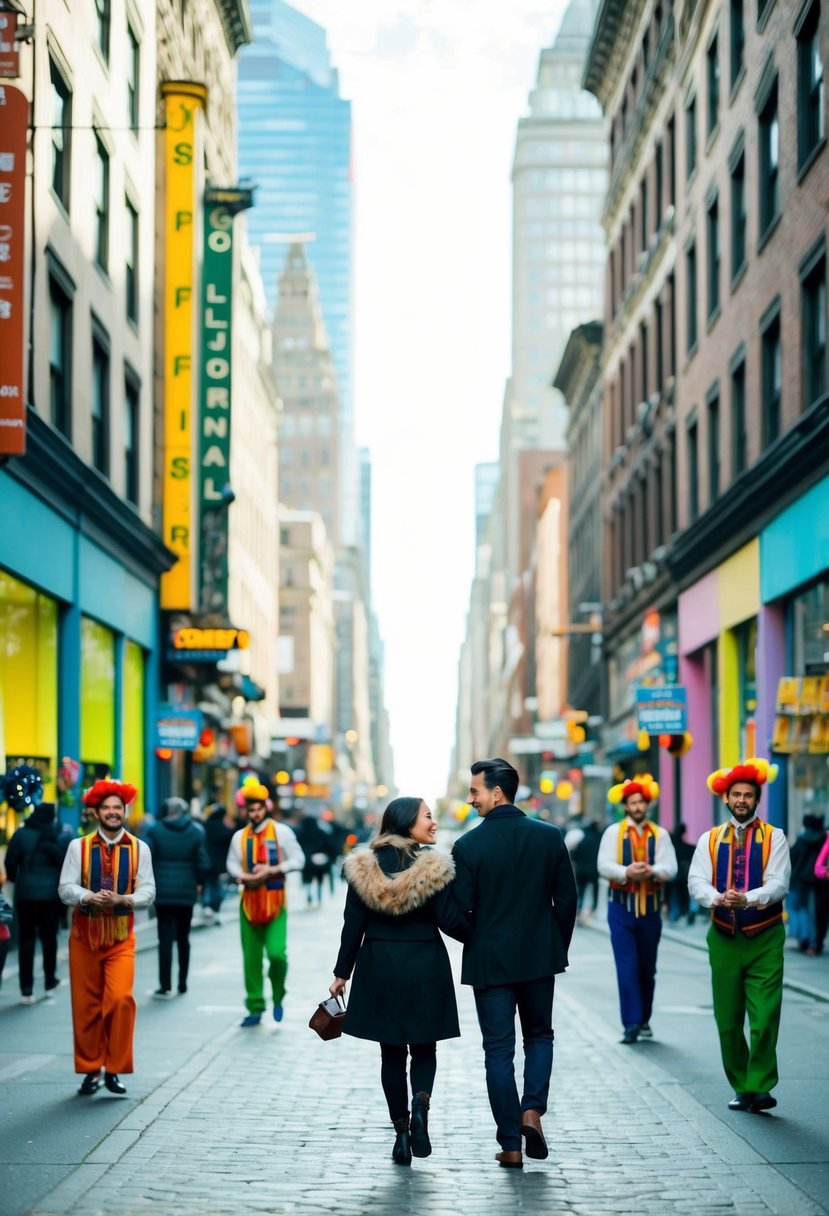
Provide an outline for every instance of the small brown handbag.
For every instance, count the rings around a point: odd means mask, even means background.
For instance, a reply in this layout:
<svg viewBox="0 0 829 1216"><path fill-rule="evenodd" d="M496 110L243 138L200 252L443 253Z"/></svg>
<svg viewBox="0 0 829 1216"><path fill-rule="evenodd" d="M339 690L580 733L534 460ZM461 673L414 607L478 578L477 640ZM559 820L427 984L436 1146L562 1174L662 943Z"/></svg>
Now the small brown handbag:
<svg viewBox="0 0 829 1216"><path fill-rule="evenodd" d="M326 1041L338 1038L342 1034L343 1022L346 1010L344 1001L339 997L331 997L320 1003L309 1021L309 1027L317 1033L321 1039Z"/></svg>

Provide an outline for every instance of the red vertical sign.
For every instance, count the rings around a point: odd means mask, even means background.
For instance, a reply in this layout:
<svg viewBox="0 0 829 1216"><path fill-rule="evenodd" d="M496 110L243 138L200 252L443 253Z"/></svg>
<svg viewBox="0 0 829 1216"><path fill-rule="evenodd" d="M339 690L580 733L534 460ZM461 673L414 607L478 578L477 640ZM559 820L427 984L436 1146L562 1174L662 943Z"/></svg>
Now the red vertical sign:
<svg viewBox="0 0 829 1216"><path fill-rule="evenodd" d="M0 456L24 454L25 448L24 345L24 234L28 100L18 88L0 84Z"/></svg>

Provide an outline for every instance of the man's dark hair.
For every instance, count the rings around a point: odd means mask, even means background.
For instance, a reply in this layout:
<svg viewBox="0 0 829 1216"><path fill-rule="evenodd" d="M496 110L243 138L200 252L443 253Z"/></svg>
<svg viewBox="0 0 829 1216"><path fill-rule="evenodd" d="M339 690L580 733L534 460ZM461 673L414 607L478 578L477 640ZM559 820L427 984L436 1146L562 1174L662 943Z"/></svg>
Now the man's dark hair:
<svg viewBox="0 0 829 1216"><path fill-rule="evenodd" d="M383 814L379 832L381 836L389 834L405 837L410 836L411 828L415 825L423 799L415 797L403 797L394 798L387 806Z"/></svg>
<svg viewBox="0 0 829 1216"><path fill-rule="evenodd" d="M471 774L476 775L482 775L486 788L491 790L499 786L510 804L514 802L519 783L519 775L515 768L502 758L493 758L495 759L475 761L471 766Z"/></svg>

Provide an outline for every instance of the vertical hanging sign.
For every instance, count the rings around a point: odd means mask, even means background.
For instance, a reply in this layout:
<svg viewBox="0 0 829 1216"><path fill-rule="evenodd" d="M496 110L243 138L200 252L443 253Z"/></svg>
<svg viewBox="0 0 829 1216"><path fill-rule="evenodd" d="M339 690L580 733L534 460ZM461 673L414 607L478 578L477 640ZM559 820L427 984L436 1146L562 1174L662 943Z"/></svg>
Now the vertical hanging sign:
<svg viewBox="0 0 829 1216"><path fill-rule="evenodd" d="M24 454L26 444L26 410L24 392L24 238L26 175L26 152L29 106L25 96L18 88L0 84L0 456Z"/></svg>
<svg viewBox="0 0 829 1216"><path fill-rule="evenodd" d="M164 372L163 376L164 438L162 531L164 543L179 556L176 565L161 578L161 606L165 609L193 609L195 539L192 516L193 483L192 476L194 392L193 365L195 338L193 293L196 276L196 250L197 188L201 174L201 116L208 96L205 86L189 82L166 82L161 85L165 117L163 148L165 183L164 220Z"/></svg>
<svg viewBox="0 0 829 1216"><path fill-rule="evenodd" d="M227 617L228 609L228 509L231 499L227 491L230 473L232 340L232 295L234 274L233 215L252 206L252 190L239 188L225 189L207 187L205 194L204 253L203 266L199 448L200 560L199 611Z"/></svg>

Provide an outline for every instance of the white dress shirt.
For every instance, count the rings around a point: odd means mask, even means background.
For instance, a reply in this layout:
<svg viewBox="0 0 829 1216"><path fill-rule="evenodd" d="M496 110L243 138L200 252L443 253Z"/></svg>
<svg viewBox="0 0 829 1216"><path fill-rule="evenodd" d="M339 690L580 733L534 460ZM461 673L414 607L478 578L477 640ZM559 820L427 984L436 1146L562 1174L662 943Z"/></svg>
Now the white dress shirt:
<svg viewBox="0 0 829 1216"><path fill-rule="evenodd" d="M283 874L302 869L305 863L305 855L292 829L285 824L274 821L278 844L282 855L281 868ZM234 834L229 847L226 865L228 874L237 881L245 871L242 862L242 836L245 829L241 829ZM260 825L252 825L255 833L259 834L268 822L266 817Z"/></svg>
<svg viewBox="0 0 829 1216"><path fill-rule="evenodd" d="M603 878L620 883L625 884L629 881L626 871L626 866L617 862L619 831L619 823L610 825L604 832L600 844L597 862L598 872ZM676 877L678 867L673 843L667 831L657 825L649 824L657 833L654 852L653 877L642 881L668 882ZM645 821L638 826L631 817L627 815L625 823L641 835Z"/></svg>
<svg viewBox="0 0 829 1216"><path fill-rule="evenodd" d="M69 906L77 906L87 901L93 892L81 885L82 856L81 851L82 840L78 837L70 842L63 864L59 880L58 895L62 902ZM130 896L133 908L148 907L155 900L156 890L150 851L147 845L139 839L138 844L138 864L135 882L135 891ZM125 834L123 827L116 837L111 840L98 829L98 834L105 844L117 844Z"/></svg>
<svg viewBox="0 0 829 1216"><path fill-rule="evenodd" d="M788 893L791 870L788 842L783 831L777 828L772 828L770 852L763 879L763 885L745 892L748 905L761 907L783 899ZM688 885L691 898L704 907L721 906L724 900L724 893L720 893L712 882L712 868L709 843L711 831L703 834L698 843L689 870ZM749 821L741 825L732 817L730 821L734 828L746 828L756 819L756 815Z"/></svg>

